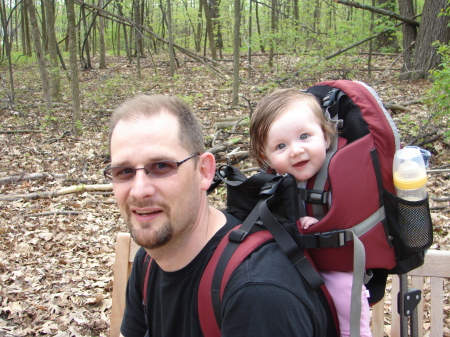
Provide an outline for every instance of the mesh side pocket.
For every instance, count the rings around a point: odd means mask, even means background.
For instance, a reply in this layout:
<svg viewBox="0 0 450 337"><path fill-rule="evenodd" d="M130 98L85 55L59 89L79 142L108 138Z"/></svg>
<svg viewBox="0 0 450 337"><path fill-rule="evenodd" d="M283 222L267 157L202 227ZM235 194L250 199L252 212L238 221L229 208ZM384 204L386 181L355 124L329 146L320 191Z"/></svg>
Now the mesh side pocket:
<svg viewBox="0 0 450 337"><path fill-rule="evenodd" d="M392 235L394 247L398 259L408 258L412 253L424 251L430 247L433 241L433 230L429 207L428 198L418 201L408 201L400 198L384 190L386 212L390 233Z"/></svg>

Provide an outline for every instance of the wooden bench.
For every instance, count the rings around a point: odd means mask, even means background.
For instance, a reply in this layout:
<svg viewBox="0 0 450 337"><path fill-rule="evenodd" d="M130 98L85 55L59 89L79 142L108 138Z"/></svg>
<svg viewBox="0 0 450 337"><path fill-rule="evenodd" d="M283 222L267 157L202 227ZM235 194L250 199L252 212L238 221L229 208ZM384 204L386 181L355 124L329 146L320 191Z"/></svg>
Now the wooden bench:
<svg viewBox="0 0 450 337"><path fill-rule="evenodd" d="M430 325L431 337L442 337L444 328L443 315L444 295L449 295L444 292L444 282L448 285L448 280L444 280L450 278L450 251L444 251L430 250L426 256L424 265L408 273L408 278L410 278L411 287L422 290L422 298L425 297L426 301L422 300L419 304L418 308L419 326L419 336L423 336L425 332L423 321L424 313L430 316ZM125 294L127 281L135 255L139 247L131 238L130 234L126 233L118 233L116 242L115 251L114 273L111 314L110 331L110 337L119 337L120 333L120 327L125 306ZM397 313L397 294L399 290L398 276L392 276L392 290L386 294L384 300L376 305L372 309L372 327L373 337L382 337L386 335L393 337L400 337L400 317ZM389 308L391 318L390 322L385 322L385 312L384 303L391 303ZM395 300L390 299L393 293ZM424 309L424 303L430 303L430 305L426 305ZM423 295L424 289L428 289ZM424 287L425 283L430 286Z"/></svg>

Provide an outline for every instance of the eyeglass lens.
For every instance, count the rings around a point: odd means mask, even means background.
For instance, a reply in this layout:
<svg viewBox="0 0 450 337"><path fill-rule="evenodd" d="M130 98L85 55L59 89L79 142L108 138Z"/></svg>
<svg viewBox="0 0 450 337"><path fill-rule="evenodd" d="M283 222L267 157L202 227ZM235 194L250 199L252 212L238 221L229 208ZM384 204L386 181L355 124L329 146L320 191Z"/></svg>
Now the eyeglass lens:
<svg viewBox="0 0 450 337"><path fill-rule="evenodd" d="M132 180L135 176L137 170L144 170L147 175L157 178L161 178L169 176L173 174L177 171L179 166L193 157L200 154L196 153L183 160L178 162L174 161L161 161L148 164L141 168L137 168L130 166L123 166L111 167L105 170L105 177L111 180L116 183L126 182Z"/></svg>
<svg viewBox="0 0 450 337"><path fill-rule="evenodd" d="M128 181L134 178L138 169L143 169L147 175L158 177L162 177L170 174L175 172L178 167L177 162L171 161L166 161L162 162L158 162L152 163L146 165L142 168L137 169L133 167L115 167L111 168L111 174L113 181L122 182Z"/></svg>

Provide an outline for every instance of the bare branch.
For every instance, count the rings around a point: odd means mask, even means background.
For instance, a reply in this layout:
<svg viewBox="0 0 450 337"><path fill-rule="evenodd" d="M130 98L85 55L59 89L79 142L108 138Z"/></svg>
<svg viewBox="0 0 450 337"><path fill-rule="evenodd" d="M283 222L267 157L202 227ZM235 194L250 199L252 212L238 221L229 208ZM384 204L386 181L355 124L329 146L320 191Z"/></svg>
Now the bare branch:
<svg viewBox="0 0 450 337"><path fill-rule="evenodd" d="M414 26L419 27L420 23L418 21L408 18L399 15L393 12L383 9L359 3L354 1L344 0L335 0L335 2L349 6L358 8L366 10L383 15L388 16L397 20L399 20Z"/></svg>

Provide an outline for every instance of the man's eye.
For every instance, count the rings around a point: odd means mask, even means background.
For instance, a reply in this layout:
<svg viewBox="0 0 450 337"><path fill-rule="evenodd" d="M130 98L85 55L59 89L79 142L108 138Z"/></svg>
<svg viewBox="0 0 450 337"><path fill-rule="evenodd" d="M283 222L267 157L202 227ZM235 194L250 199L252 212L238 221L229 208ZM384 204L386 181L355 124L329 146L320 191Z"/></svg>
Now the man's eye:
<svg viewBox="0 0 450 337"><path fill-rule="evenodd" d="M151 165L151 171L156 174L164 174L169 172L174 169L175 164L171 162L156 162Z"/></svg>
<svg viewBox="0 0 450 337"><path fill-rule="evenodd" d="M117 168L116 167L114 176L119 176L132 175L134 172L135 171L134 168L129 167L126 167L122 168Z"/></svg>
<svg viewBox="0 0 450 337"><path fill-rule="evenodd" d="M310 136L307 134L304 134L300 135L300 140L305 140Z"/></svg>

